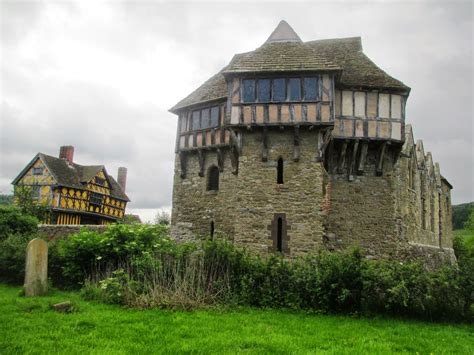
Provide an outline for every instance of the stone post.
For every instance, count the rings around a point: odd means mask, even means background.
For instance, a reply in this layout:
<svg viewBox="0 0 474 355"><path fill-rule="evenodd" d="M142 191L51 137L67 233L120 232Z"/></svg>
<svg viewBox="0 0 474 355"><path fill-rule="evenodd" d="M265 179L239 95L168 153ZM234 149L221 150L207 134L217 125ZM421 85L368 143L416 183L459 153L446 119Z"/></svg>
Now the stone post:
<svg viewBox="0 0 474 355"><path fill-rule="evenodd" d="M48 245L42 238L35 238L28 243L26 257L25 280L24 286L25 296L38 296L47 293L47 277L48 255Z"/></svg>

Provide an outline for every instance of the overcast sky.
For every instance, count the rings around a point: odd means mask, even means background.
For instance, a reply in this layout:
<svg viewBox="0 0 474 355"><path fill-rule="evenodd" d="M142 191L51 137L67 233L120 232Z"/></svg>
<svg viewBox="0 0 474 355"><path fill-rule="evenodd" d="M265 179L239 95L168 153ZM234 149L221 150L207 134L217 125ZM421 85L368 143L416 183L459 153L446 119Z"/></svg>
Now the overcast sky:
<svg viewBox="0 0 474 355"><path fill-rule="evenodd" d="M407 105L407 123L413 123L415 139L423 139L425 148L441 166L441 172L453 185L453 203L474 201L473 90L473 7L471 1L417 2L348 2L212 3L183 2L179 3L90 1L76 2L15 2L1 1L0 140L0 193L10 193L12 180L38 151L56 156L61 145L74 145L76 163L83 164L103 164L114 177L119 166L128 167L127 192L132 201L128 208L148 220L160 209L169 209L171 204L176 116L166 111L228 63L235 53L253 50L264 42L281 19L285 19L304 41L328 38L361 36L365 53L380 67L412 88Z"/></svg>

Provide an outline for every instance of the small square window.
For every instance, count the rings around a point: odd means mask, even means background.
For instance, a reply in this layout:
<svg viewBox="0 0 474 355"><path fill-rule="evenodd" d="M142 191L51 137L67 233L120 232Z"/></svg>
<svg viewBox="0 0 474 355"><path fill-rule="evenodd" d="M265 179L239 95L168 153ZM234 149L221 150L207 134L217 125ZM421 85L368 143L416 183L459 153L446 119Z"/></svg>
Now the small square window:
<svg viewBox="0 0 474 355"><path fill-rule="evenodd" d="M99 206L103 203L102 202L103 195L98 193L91 193L90 200L90 204L95 206Z"/></svg>
<svg viewBox="0 0 474 355"><path fill-rule="evenodd" d="M37 168L33 168L33 175L43 175L43 169L44 171L43 167L35 167Z"/></svg>
<svg viewBox="0 0 474 355"><path fill-rule="evenodd" d="M255 102L255 80L243 80L243 102Z"/></svg>

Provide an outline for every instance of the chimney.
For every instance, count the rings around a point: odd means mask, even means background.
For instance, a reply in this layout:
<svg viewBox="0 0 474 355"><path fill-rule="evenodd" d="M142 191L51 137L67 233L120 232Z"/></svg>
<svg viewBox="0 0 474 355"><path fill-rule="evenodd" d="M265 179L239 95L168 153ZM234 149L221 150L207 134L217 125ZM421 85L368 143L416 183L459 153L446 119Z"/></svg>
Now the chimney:
<svg viewBox="0 0 474 355"><path fill-rule="evenodd" d="M127 168L123 167L119 167L118 170L117 181L118 183L121 187L124 192L125 192L126 188L127 172Z"/></svg>
<svg viewBox="0 0 474 355"><path fill-rule="evenodd" d="M74 147L72 146L61 146L60 149L59 158L64 159L70 164L74 163L73 162L74 151Z"/></svg>

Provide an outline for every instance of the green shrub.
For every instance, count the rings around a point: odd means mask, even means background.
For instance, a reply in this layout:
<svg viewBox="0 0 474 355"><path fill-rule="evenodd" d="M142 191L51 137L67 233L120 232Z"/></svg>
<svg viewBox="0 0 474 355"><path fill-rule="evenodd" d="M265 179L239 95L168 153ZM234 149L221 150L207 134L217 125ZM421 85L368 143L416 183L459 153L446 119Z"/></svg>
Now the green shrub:
<svg viewBox="0 0 474 355"><path fill-rule="evenodd" d="M30 240L34 238L34 235L22 234L9 234L6 239L0 241L0 281L15 284L22 284L24 280L26 252L26 248Z"/></svg>
<svg viewBox="0 0 474 355"><path fill-rule="evenodd" d="M0 242L6 239L13 234L30 235L36 233L38 229L37 225L39 223L38 219L33 216L24 214L18 208L11 206L0 206Z"/></svg>

